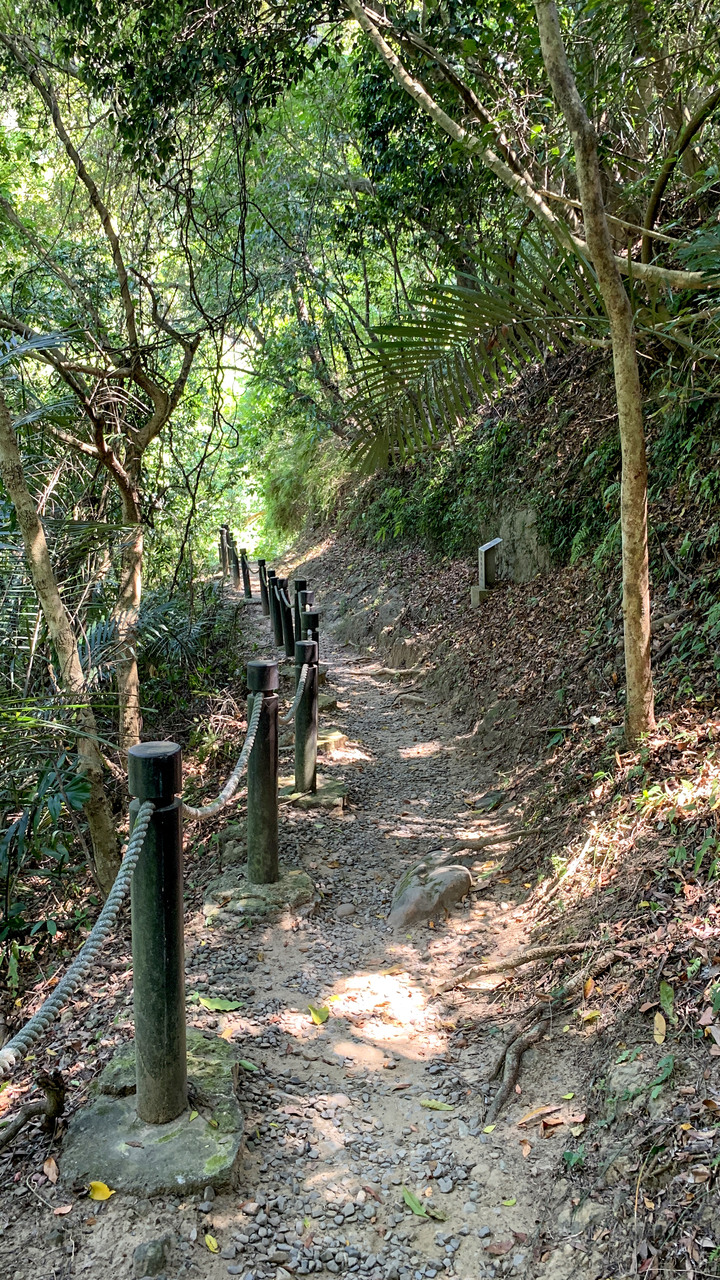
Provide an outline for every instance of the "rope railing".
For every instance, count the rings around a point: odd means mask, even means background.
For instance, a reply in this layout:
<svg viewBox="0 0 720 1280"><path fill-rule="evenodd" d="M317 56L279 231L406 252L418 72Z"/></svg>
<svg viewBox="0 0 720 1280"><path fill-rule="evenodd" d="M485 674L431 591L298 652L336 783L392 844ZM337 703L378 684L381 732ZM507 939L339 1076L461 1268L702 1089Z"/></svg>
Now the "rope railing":
<svg viewBox="0 0 720 1280"><path fill-rule="evenodd" d="M164 1123L176 1118L187 1105L186 1065L178 1060L177 1043L184 1043L185 1012L182 976L182 816L202 821L219 813L235 796L244 772L248 773L247 823L248 873L253 884L276 883L279 874L277 725L295 720L295 789L304 792L316 790L317 726L317 613L307 613L309 639L293 637L290 601L284 584L276 596L290 616L286 642L288 657L294 652L297 684L293 702L281 718L278 714L278 662L254 661L248 663L248 687L254 697L245 740L236 764L216 801L195 807L177 797L181 789L181 749L172 742L142 743L129 749L128 778L135 820L118 873L95 924L83 946L43 1005L0 1051L0 1078L6 1075L29 1053L88 975L114 927L132 884L133 974L137 1072L137 1115L147 1123ZM221 564L225 574L236 550L228 526L223 526L220 539ZM151 836L146 855L134 876L149 830ZM180 885L179 899L165 889ZM147 1016L149 1008L157 1012L157 1018ZM303 579L295 583L296 596Z"/></svg>
<svg viewBox="0 0 720 1280"><path fill-rule="evenodd" d="M279 722L283 724L289 723L294 717L298 707L302 699L308 674L309 666L306 662L302 667L294 699L292 704L288 711L279 717Z"/></svg>
<svg viewBox="0 0 720 1280"><path fill-rule="evenodd" d="M48 1028L69 998L75 993L94 963L100 949L115 926L119 912L127 894L145 839L155 806L151 800L141 805L117 876L90 935L51 995L25 1025L0 1051L0 1078L9 1073L26 1055Z"/></svg>
<svg viewBox="0 0 720 1280"><path fill-rule="evenodd" d="M261 710L262 696L258 695L255 699L247 730L245 741L234 769L216 800L206 805L197 807L190 805L183 801L183 815L198 821L214 816L224 808L233 798L238 788L255 741Z"/></svg>

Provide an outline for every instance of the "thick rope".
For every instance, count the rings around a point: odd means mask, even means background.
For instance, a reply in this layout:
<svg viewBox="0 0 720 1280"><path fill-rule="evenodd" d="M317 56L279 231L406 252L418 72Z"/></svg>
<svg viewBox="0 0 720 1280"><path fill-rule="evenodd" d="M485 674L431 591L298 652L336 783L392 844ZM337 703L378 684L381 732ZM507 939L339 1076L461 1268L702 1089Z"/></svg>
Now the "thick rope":
<svg viewBox="0 0 720 1280"><path fill-rule="evenodd" d="M214 816L228 804L235 794L237 790L255 741L263 699L260 693L255 698L253 707L244 744L236 765L225 786L216 800L204 806L196 807L183 803L183 815L196 820L201 820Z"/></svg>
<svg viewBox="0 0 720 1280"><path fill-rule="evenodd" d="M290 601L284 589L280 589L280 594L284 603L288 609L292 608Z"/></svg>
<svg viewBox="0 0 720 1280"><path fill-rule="evenodd" d="M113 929L130 884L155 806L152 801L145 801L140 807L119 871L98 918L87 940L54 991L28 1022L0 1051L0 1078L5 1075L22 1059L45 1032L70 997L76 992L94 963L98 953Z"/></svg>
<svg viewBox="0 0 720 1280"><path fill-rule="evenodd" d="M289 723L293 718L302 698L308 674L309 664L305 664L302 668L297 688L293 702L290 708L286 713L279 717L279 722L283 724Z"/></svg>

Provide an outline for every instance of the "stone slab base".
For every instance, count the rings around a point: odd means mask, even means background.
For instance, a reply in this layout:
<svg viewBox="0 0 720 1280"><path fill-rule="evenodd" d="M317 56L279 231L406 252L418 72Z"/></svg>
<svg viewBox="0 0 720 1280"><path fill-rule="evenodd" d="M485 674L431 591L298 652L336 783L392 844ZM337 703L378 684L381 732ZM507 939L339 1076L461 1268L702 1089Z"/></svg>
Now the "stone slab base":
<svg viewBox="0 0 720 1280"><path fill-rule="evenodd" d="M486 589L482 589L478 586L471 586L471 607L478 607L481 602L490 596L490 591Z"/></svg>
<svg viewBox="0 0 720 1280"><path fill-rule="evenodd" d="M173 1122L163 1125L147 1125L138 1118L135 1107L135 1060L134 1043L117 1053L102 1073L96 1087L96 1097L72 1117L60 1156L60 1177L63 1184L103 1181L113 1190L148 1196L179 1191L183 1194L201 1191L210 1184L218 1191L232 1189L238 1180L243 1148L244 1117L234 1092L232 1071L237 1055L230 1044L216 1037L210 1041L193 1028L188 1028L187 1058L189 1079L204 1104L186 1111Z"/></svg>
<svg viewBox="0 0 720 1280"><path fill-rule="evenodd" d="M318 753L323 754L329 757L339 754L348 746L348 738L341 730L333 726L326 728L320 728L318 732Z"/></svg>
<svg viewBox="0 0 720 1280"><path fill-rule="evenodd" d="M296 792L294 788L294 778L279 778L279 798L295 807L303 810L320 809L344 809L347 798L347 787L341 780L333 779L317 774L317 790L313 793Z"/></svg>
<svg viewBox="0 0 720 1280"><path fill-rule="evenodd" d="M255 885L248 880L246 870L238 867L230 869L208 885L203 910L207 923L228 923L243 916L255 918L268 916L312 901L315 896L315 888L309 876L301 870L281 870L280 879L275 884Z"/></svg>

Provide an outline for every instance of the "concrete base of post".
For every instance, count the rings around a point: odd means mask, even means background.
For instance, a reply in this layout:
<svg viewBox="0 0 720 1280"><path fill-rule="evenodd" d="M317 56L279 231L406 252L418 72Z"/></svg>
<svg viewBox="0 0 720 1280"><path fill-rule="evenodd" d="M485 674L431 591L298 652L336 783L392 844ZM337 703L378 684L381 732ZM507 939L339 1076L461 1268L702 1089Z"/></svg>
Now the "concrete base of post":
<svg viewBox="0 0 720 1280"><path fill-rule="evenodd" d="M319 809L343 810L347 803L348 788L342 780L318 774L316 778L316 790L311 792L296 792L294 778L280 777L279 798L281 803L288 803L294 807L302 810Z"/></svg>
<svg viewBox="0 0 720 1280"><path fill-rule="evenodd" d="M482 589L478 586L471 586L470 590L471 598L471 608L479 607L480 603L490 595L490 591L486 589Z"/></svg>
<svg viewBox="0 0 720 1280"><path fill-rule="evenodd" d="M241 1055L239 1050L218 1037L208 1041L198 1030L187 1028L187 1061L189 1078L206 1103L201 1114L189 1108L168 1124L146 1124L137 1117L134 1089L136 1069L134 1043L121 1048L102 1073L95 1088L95 1099L72 1116L60 1158L60 1178L65 1185L101 1181L118 1191L147 1196L177 1192L185 1196L211 1185L217 1191L231 1191L239 1180L243 1149L244 1117L234 1091L233 1068Z"/></svg>
<svg viewBox="0 0 720 1280"><path fill-rule="evenodd" d="M279 878L275 883L258 885L250 881L242 869L231 868L207 887L203 908L206 924L210 926L239 927L252 920L274 916L288 908L293 909L312 901L316 895L315 887L307 873L298 869L285 870L281 868Z"/></svg>

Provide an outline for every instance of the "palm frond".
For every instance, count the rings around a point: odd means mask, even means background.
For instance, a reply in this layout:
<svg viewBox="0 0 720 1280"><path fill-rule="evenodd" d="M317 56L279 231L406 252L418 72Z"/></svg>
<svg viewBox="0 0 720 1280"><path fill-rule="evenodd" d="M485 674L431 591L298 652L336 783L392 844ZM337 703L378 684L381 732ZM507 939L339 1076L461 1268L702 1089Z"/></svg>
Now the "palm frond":
<svg viewBox="0 0 720 1280"><path fill-rule="evenodd" d="M486 251L478 270L478 287L440 286L424 289L417 299L415 314L402 323L377 328L375 342L357 363L358 389L349 407L360 428L354 443L355 457L372 470L393 460L403 462L422 451L438 448L449 432L463 421L473 405L514 379L524 366L544 359L549 352L563 352L572 342L606 343L607 325L595 277L587 265L575 258L559 257L555 246L550 260L541 242L528 239L516 263ZM491 287L479 285L480 274L494 281Z"/></svg>

